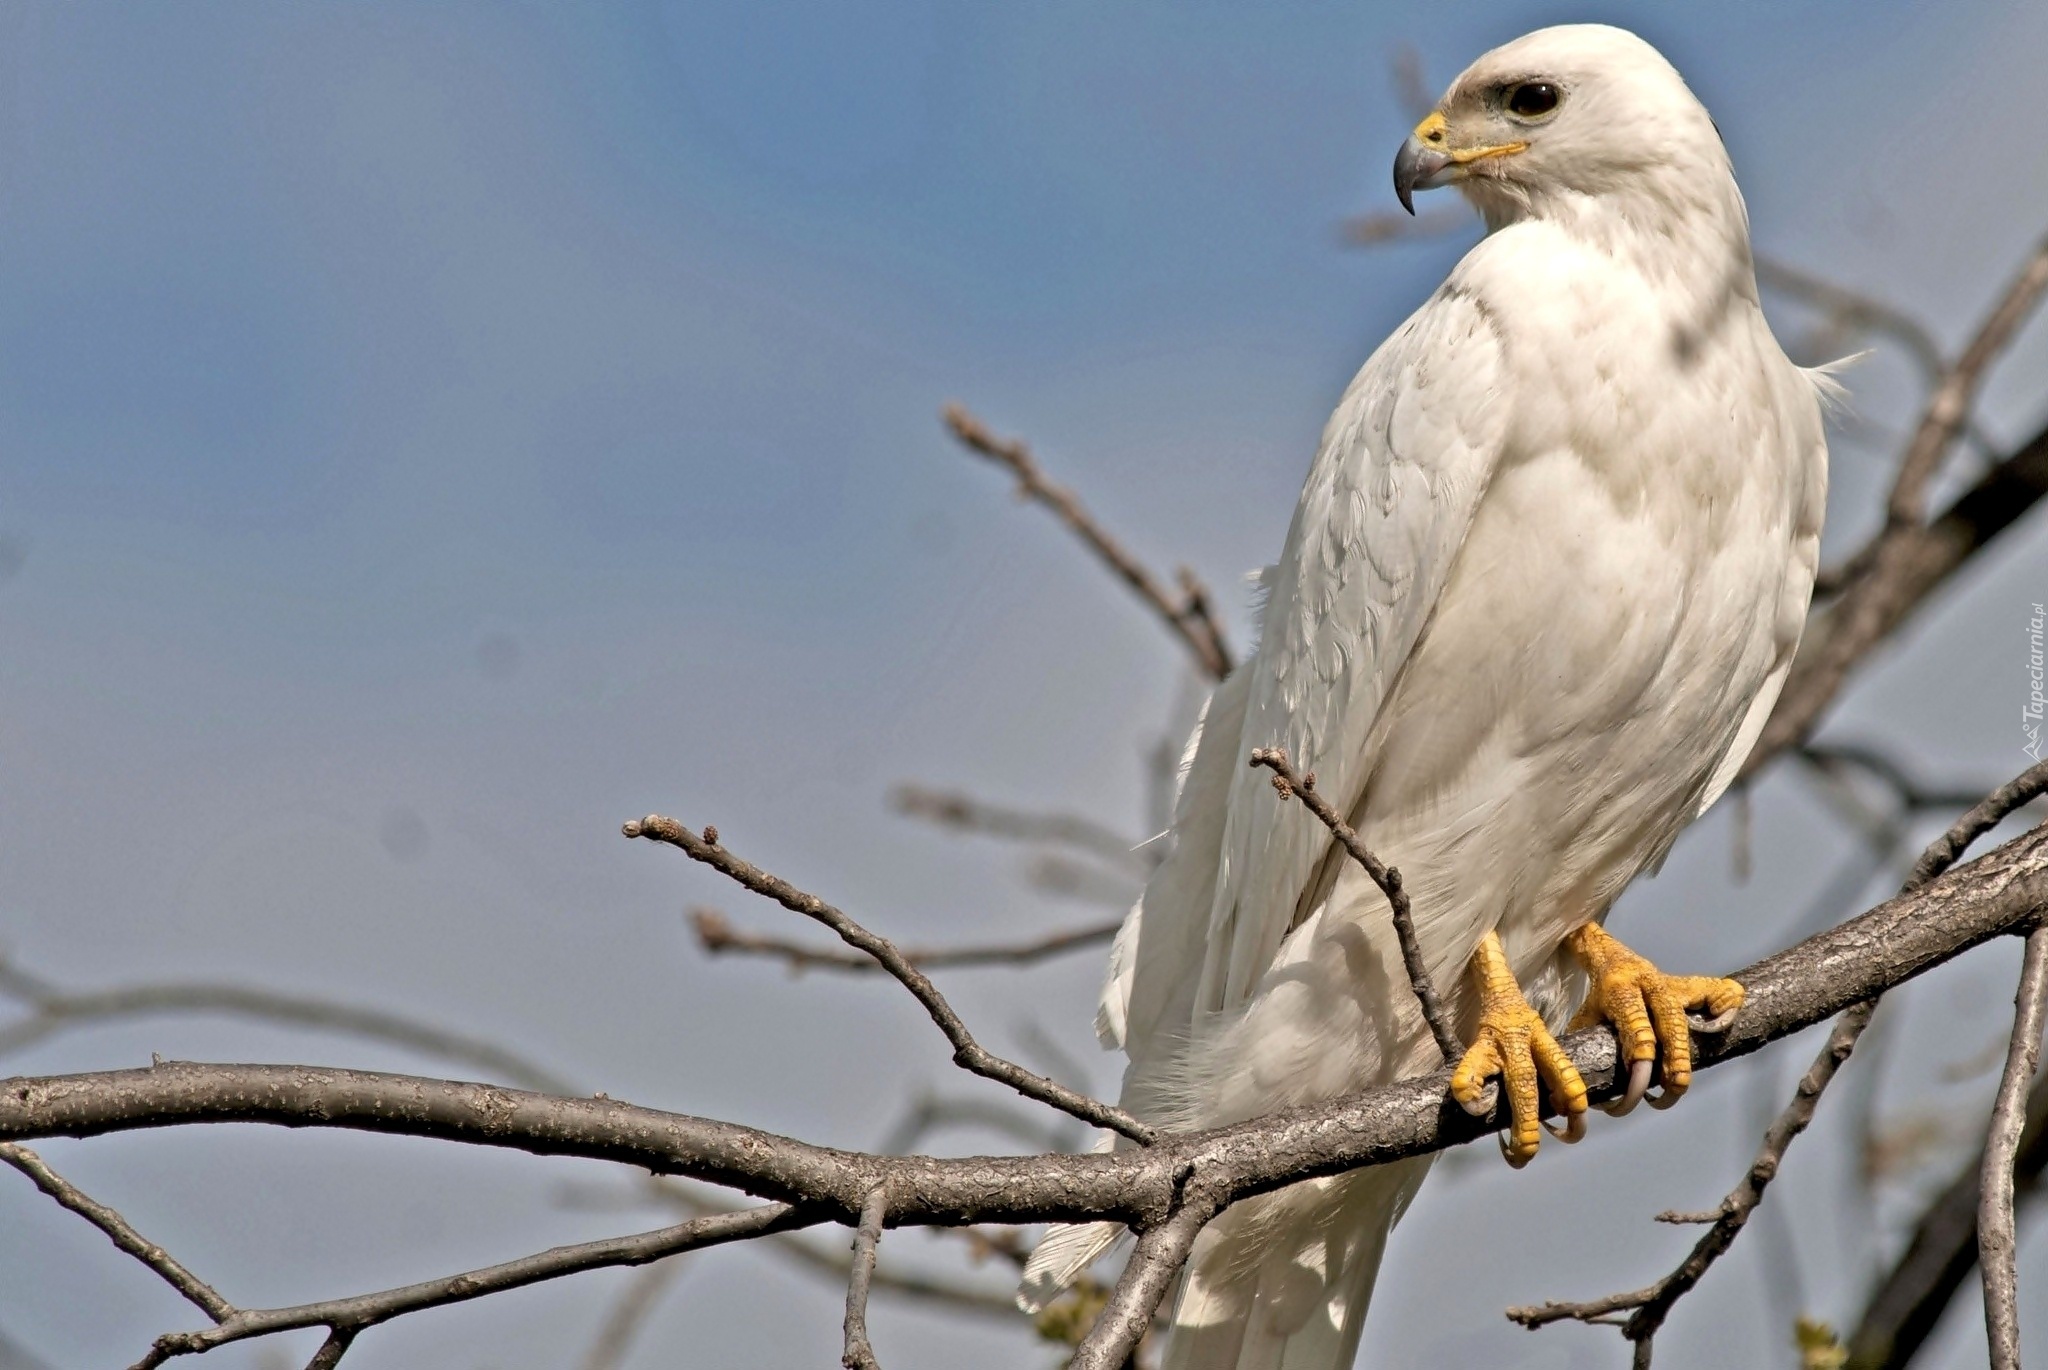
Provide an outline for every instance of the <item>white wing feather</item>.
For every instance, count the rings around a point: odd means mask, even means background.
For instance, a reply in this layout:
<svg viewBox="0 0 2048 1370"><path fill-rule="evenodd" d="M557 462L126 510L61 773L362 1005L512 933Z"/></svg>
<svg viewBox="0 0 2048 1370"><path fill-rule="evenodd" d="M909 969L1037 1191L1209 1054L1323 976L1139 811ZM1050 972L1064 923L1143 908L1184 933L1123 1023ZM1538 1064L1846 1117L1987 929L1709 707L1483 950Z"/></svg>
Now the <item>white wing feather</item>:
<svg viewBox="0 0 2048 1370"><path fill-rule="evenodd" d="M1353 811L1370 775L1368 739L1384 699L1423 633L1499 459L1508 420L1502 345L1482 305L1458 289L1455 276L1372 356L1348 389L1326 429L1279 562L1264 638L1250 671L1244 721L1232 761L1222 856L1207 920L1206 953L1195 1010L1216 1011L1241 1006L1271 963L1330 839L1324 829L1274 798L1267 773L1245 765L1252 747L1281 746L1341 812Z"/></svg>

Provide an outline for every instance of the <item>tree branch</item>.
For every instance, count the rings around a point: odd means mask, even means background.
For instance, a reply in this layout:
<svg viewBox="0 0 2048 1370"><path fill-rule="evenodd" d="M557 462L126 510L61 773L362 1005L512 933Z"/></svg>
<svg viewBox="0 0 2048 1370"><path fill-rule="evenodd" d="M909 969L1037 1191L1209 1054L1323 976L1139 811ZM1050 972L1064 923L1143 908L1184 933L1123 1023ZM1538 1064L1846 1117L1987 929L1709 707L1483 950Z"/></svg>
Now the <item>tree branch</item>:
<svg viewBox="0 0 2048 1370"><path fill-rule="evenodd" d="M1427 1024L1447 1065L1460 1060L1463 1050L1429 976L1414 927L1411 906L1398 869L1387 866L1365 847L1354 830L1315 790L1315 773L1296 774L1283 748L1254 749L1249 764L1274 771L1274 786L1282 801L1296 796L1327 828L1387 898L1404 965Z"/></svg>
<svg viewBox="0 0 2048 1370"><path fill-rule="evenodd" d="M1781 752L1802 742L1843 688L1850 673L1977 552L2034 507L2048 491L2048 427L1994 467L1930 525L1889 525L1854 559L1866 568L1849 579L1838 599L1811 616L1796 660L1774 712L1742 769L1739 780L1752 777Z"/></svg>
<svg viewBox="0 0 2048 1370"><path fill-rule="evenodd" d="M1977 1261L1982 1153L1969 1162L1923 1212L1905 1249L1869 1297L1855 1331L1846 1340L1849 1370L1898 1370L1913 1360ZM2048 1081L2033 1089L2015 1163L2015 1184L2031 1191L2048 1163Z"/></svg>
<svg viewBox="0 0 2048 1370"><path fill-rule="evenodd" d="M1946 371L1929 400L1919 426L1900 463L1888 503L1888 524L1912 526L1922 522L1926 489L1954 439L1966 421L1979 385L1991 362L2005 349L2048 287L2048 238L2043 239L2005 290L1955 364Z"/></svg>
<svg viewBox="0 0 2048 1370"><path fill-rule="evenodd" d="M670 818L651 815L622 826L627 838L645 838L674 846L746 887L830 928L848 945L871 957L915 997L954 1048L954 1063L971 1072L1007 1085L1021 1094L1100 1127L1112 1129L1144 1145L1153 1141L1154 1131L1120 1108L1097 1101L997 1056L980 1046L931 980L886 939L872 933L833 906L744 861L717 844L716 829L707 827L702 838Z"/></svg>
<svg viewBox="0 0 2048 1370"><path fill-rule="evenodd" d="M1634 1310L1621 1330L1634 1347L1637 1366L1648 1366L1652 1340L1678 1299L1690 1291L1740 1234L1780 1166L1786 1149L1809 1125L1820 1098L1869 1025L1880 996L1873 994L1844 1013L1788 1104L1771 1125L1745 1178L1721 1201L1710 1228L1676 1269L1649 1287L1588 1302L1548 1302L1540 1306L1509 1308L1507 1317L1532 1330L1560 1320L1606 1321L1618 1311ZM1905 882L1900 898L1909 898L1945 872L1974 841L2048 788L2048 761L2028 769L1972 807L1922 853ZM1660 1219L1680 1222L1697 1215L1664 1214ZM2034 1020L2034 1040L2038 1043L2040 1023ZM2030 949L2039 933L2029 933Z"/></svg>
<svg viewBox="0 0 2048 1370"><path fill-rule="evenodd" d="M1171 595L1162 583L1101 527L1070 490L1048 481L1025 443L997 436L959 404L947 404L941 414L949 431L966 448L1008 469L1017 478L1019 495L1047 507L1178 636L1206 673L1219 681L1233 669L1233 660L1203 584L1185 567L1178 572L1180 595Z"/></svg>
<svg viewBox="0 0 2048 1370"><path fill-rule="evenodd" d="M857 1227L845 1304L843 1370L881 1370L867 1332L866 1315L870 1287L874 1273L880 1238L888 1212L888 1189L886 1182L876 1186L865 1201Z"/></svg>
<svg viewBox="0 0 2048 1370"><path fill-rule="evenodd" d="M2038 927L2028 935L2009 1048L1990 1121L1982 1161L1978 1223L1980 1259L1991 1370L2020 1370L2014 1201L2015 1165L2027 1094L2038 1063L2044 1015L2048 1015L2048 931Z"/></svg>
<svg viewBox="0 0 2048 1370"><path fill-rule="evenodd" d="M1118 1370L1129 1364L1167 1291L1183 1267L1202 1228L1223 1206L1211 1195L1194 1192L1192 1185L1178 1207L1164 1221L1143 1231L1108 1298L1066 1370Z"/></svg>
<svg viewBox="0 0 2048 1370"><path fill-rule="evenodd" d="M29 1006L33 1016L0 1029L0 1054L17 1051L79 1024L166 1013L221 1014L353 1034L432 1054L484 1071L493 1078L549 1093L577 1092L564 1078L486 1040L452 1032L407 1016L305 996L291 995L237 985L196 982L145 983L91 991L68 991L0 959L0 995Z"/></svg>
<svg viewBox="0 0 2048 1370"><path fill-rule="evenodd" d="M1203 1133L1168 1135L1151 1147L1096 1154L950 1158L874 1156L812 1145L748 1127L593 1098L561 1098L484 1085L308 1067L169 1063L152 1068L0 1082L0 1140L96 1135L147 1127L227 1122L348 1128L606 1160L667 1174L682 1174L806 1208L811 1220L854 1224L874 1184L888 1182L895 1226L1116 1220L1149 1227L1172 1211L1187 1174L1212 1185L1219 1202L1234 1202L1299 1181L1444 1149L1500 1130L1506 1109L1473 1118L1446 1098L1447 1071ZM2031 925L2048 912L2048 831L2035 829L1929 883L1737 973L1748 999L1726 1032L1696 1043L1695 1068L1706 1069L1813 1025L1994 937ZM1562 1043L1597 1101L1620 1096L1612 1032L1598 1028L1570 1035Z"/></svg>
<svg viewBox="0 0 2048 1370"><path fill-rule="evenodd" d="M891 802L899 813L953 830L1021 842L1069 847L1142 876L1155 864L1138 851L1139 844L1093 820L1075 814L1034 812L992 803L959 791L945 791L905 783L892 790Z"/></svg>
<svg viewBox="0 0 2048 1370"><path fill-rule="evenodd" d="M795 973L814 968L856 973L872 973L886 969L868 954L739 931L717 910L698 908L689 914L700 946L708 955L737 954L768 956L784 960ZM900 953L907 964L922 969L986 966L1021 966L1112 941L1121 924L1121 919L1060 931L1026 942L904 949Z"/></svg>
<svg viewBox="0 0 2048 1370"><path fill-rule="evenodd" d="M412 1312L474 1299L573 1273L618 1265L640 1265L688 1251L817 1224L828 1215L783 1204L768 1204L734 1213L699 1218L662 1230L554 1248L524 1258L451 1276L374 1293L278 1309L236 1311L209 1329L162 1335L133 1370L151 1370L174 1357L205 1352L229 1343L277 1332L321 1325L330 1329L329 1347L340 1339L329 1365L361 1330Z"/></svg>
<svg viewBox="0 0 2048 1370"><path fill-rule="evenodd" d="M234 1314L234 1306L170 1255L164 1248L142 1237L119 1212L92 1199L48 1166L34 1151L15 1143L0 1143L0 1159L25 1175L46 1195L63 1207L81 1216L106 1235L117 1248L135 1258L216 1322Z"/></svg>

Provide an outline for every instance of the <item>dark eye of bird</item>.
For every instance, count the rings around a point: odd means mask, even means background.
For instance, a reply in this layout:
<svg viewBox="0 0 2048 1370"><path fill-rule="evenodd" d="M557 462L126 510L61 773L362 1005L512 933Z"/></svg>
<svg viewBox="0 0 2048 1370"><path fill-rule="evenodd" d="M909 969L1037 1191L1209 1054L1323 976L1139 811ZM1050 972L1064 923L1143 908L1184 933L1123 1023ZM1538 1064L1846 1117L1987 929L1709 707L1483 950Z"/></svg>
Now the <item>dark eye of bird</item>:
<svg viewBox="0 0 2048 1370"><path fill-rule="evenodd" d="M1506 103L1509 111L1520 118L1535 118L1548 114L1557 107L1560 97L1558 89L1550 82L1525 82L1516 86L1509 92Z"/></svg>

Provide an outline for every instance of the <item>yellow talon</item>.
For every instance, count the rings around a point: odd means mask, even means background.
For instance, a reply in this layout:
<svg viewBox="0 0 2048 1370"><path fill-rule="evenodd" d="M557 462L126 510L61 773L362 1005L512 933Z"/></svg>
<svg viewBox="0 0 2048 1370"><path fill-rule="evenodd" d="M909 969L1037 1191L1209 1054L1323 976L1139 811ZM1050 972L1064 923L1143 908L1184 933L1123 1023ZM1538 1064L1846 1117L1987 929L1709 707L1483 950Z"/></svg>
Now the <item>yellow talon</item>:
<svg viewBox="0 0 2048 1370"><path fill-rule="evenodd" d="M1690 1087L1692 1059L1688 1010L1704 1010L1712 1019L1697 1026L1706 1032L1724 1029L1746 997L1740 983L1711 977L1666 975L1591 922L1568 936L1565 944L1586 966L1590 982L1587 998L1567 1029L1574 1031L1604 1022L1613 1025L1631 1078L1625 1096L1605 1109L1616 1116L1629 1112L1645 1095L1661 1043L1663 1093L1648 1100L1654 1108L1668 1108Z"/></svg>
<svg viewBox="0 0 2048 1370"><path fill-rule="evenodd" d="M1548 1084L1552 1101L1567 1121L1564 1129L1551 1129L1562 1140L1573 1143L1583 1136L1588 1094L1579 1073L1520 991L1497 934L1489 931L1473 954L1471 965L1480 993L1480 1018L1475 1039L1455 1070L1450 1083L1451 1096L1470 1113L1483 1115L1489 1107L1485 1086L1492 1077L1500 1076L1510 1107L1511 1125L1501 1144L1504 1157L1515 1169L1526 1165L1539 1149L1542 1128L1538 1081Z"/></svg>

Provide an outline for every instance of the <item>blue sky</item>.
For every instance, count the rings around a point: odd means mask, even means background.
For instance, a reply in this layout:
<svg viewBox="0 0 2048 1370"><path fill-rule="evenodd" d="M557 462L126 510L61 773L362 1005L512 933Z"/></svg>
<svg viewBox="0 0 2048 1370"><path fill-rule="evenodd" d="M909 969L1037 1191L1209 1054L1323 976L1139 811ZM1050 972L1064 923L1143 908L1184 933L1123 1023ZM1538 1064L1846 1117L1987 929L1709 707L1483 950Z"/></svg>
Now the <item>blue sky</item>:
<svg viewBox="0 0 2048 1370"><path fill-rule="evenodd" d="M712 900L761 925L777 920L615 832L650 808L720 825L731 845L911 939L979 935L1094 916L1023 891L1008 856L908 828L881 803L890 783L914 777L1138 824L1142 752L1169 723L1184 676L1164 637L1044 520L945 440L934 414L950 398L1023 435L1151 562L1197 566L1245 637L1239 574L1274 555L1315 436L1342 382L1447 270L1470 236L1355 252L1338 241L1345 216L1391 207L1387 167L1408 124L1387 73L1405 43L1439 86L1483 48L1545 22L1602 17L1662 44L1713 109L1735 155L1761 248L1912 307L1952 346L2048 220L2048 146L2032 136L2048 18L1996 4L1531 5L742 3L12 5L0 16L0 937L28 965L80 985L166 974L235 977L421 1011L501 1038L620 1096L868 1145L917 1086L949 1082L937 1040L883 990L699 960L676 913ZM51 1148L239 1299L285 1301L426 1275L617 1224L556 1203L563 1168L380 1141L219 1133ZM1840 729L1891 738L1946 776L1997 778L2016 767L2020 612L2048 589L2030 528L1847 703ZM1546 1188L1480 1170L1427 1196L1395 1249L1419 1290L1470 1223L1524 1231L1629 1181L1644 1213L1680 1201L1688 1122L1730 1175L1748 1128L1734 1085L1550 1166ZM0 1194L0 1325L55 1364L119 1363L185 1316L16 1186ZM1731 891L1719 818L1623 911L1649 949L1730 966L1776 945L1833 831L1783 779L1761 794L1757 885ZM1373 1334L1420 1364L1467 1350L1541 1366L1611 1363L1615 1348L1573 1331L1523 1338L1481 1306L1643 1278L1663 1253L1627 1210L1566 1291L1503 1259L1469 1294L1391 1299ZM829 1361L837 1296L743 1252L685 1277L638 1365L687 1336L708 1365ZM350 1364L561 1365L615 1286L597 1279L366 1336ZM435 1068L390 1050L220 1023L153 1023L66 1038L6 1063L14 1070L84 1069L178 1054ZM1001 1044L1029 1021L1082 1045L1095 967L1076 961L1029 977L963 977L961 997ZM890 1364L1044 1364L1028 1340L891 1312L879 1325ZM1993 383L1984 426L1999 439L2032 431L2048 349L2035 329ZM1831 545L1867 526L1884 471L1869 450L1838 451ZM1755 1298L1757 1269L1732 1263L1659 1360L1704 1365L1709 1310ZM1907 422L1911 373L1880 355L1852 378L1868 421ZM2007 969L1980 956L1954 982L1999 999ZM1854 1260L1811 1300L1836 1317L1853 1304Z"/></svg>

